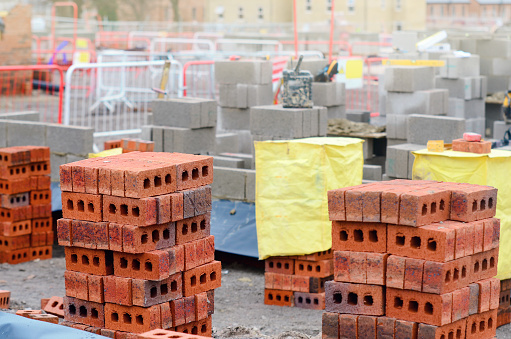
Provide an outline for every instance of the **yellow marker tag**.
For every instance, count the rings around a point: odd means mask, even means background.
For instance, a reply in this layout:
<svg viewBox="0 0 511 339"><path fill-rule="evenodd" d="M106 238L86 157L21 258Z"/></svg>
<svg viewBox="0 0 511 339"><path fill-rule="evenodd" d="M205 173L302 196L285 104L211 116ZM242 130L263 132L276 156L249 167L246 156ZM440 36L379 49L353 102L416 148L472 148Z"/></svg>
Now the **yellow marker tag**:
<svg viewBox="0 0 511 339"><path fill-rule="evenodd" d="M429 140L427 144L427 150L431 152L443 152L444 150L444 141L442 140Z"/></svg>
<svg viewBox="0 0 511 339"><path fill-rule="evenodd" d="M392 66L424 66L437 67L441 67L445 66L445 61L439 60L416 60L402 59L404 60L398 59L386 59L388 60L383 60L383 65Z"/></svg>

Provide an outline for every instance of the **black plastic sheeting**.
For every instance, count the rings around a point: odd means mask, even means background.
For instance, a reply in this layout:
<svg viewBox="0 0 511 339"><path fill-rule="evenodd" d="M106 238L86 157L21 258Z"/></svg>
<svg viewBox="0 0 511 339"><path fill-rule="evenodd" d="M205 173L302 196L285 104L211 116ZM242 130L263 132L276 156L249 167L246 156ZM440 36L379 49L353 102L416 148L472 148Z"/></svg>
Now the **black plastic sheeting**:
<svg viewBox="0 0 511 339"><path fill-rule="evenodd" d="M258 258L257 238L255 214L255 204L246 202L225 200L212 200L211 227L211 234L215 236L215 249L221 251L246 256ZM53 182L51 187L52 191L52 211L57 211L62 210L61 193L58 183Z"/></svg>
<svg viewBox="0 0 511 339"><path fill-rule="evenodd" d="M211 234L215 236L215 249L219 251L258 258L257 235L256 229L255 204L238 201L222 200L213 200L212 204L211 223Z"/></svg>
<svg viewBox="0 0 511 339"><path fill-rule="evenodd" d="M0 338L4 339L86 339L104 339L105 337L68 327L30 319L20 316L3 312L0 312Z"/></svg>

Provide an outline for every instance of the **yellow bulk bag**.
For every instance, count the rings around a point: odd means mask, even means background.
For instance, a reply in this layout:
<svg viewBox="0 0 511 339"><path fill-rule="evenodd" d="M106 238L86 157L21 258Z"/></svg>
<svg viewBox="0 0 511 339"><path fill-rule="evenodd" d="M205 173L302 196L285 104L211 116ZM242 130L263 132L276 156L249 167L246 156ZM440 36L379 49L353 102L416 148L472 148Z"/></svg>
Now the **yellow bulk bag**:
<svg viewBox="0 0 511 339"><path fill-rule="evenodd" d="M303 255L330 249L332 244L331 237L331 223L328 217L327 191L333 189L361 184L362 179L363 161L362 139L352 138L323 138L319 137L286 141L267 141L255 143L256 178L256 219L259 255L260 259L282 255Z"/></svg>
<svg viewBox="0 0 511 339"><path fill-rule="evenodd" d="M507 245L511 243L511 152L507 151L494 150L489 154L476 154L463 152L447 151L439 153L423 150L414 152L415 158L413 169L413 180L432 180L452 182L461 182L492 186L498 189L496 217L501 219L500 244L498 266L498 278L503 279L511 278L511 247Z"/></svg>

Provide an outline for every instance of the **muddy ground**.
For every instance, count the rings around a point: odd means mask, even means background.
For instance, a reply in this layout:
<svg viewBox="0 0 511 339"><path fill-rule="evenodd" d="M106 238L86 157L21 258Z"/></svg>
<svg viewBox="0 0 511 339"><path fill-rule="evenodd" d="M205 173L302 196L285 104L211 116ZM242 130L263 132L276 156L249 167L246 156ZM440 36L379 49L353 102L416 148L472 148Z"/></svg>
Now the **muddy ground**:
<svg viewBox="0 0 511 339"><path fill-rule="evenodd" d="M213 317L214 338L273 338L284 339L298 338L303 339L315 337L320 338L322 311L317 311L294 308L270 306L264 305L264 269L254 266L252 262L242 264L235 261L227 263L224 256L224 262L222 276L222 287L215 291L215 313ZM0 264L0 289L10 290L12 294L11 309L22 309L27 308L40 309L40 298L46 298L56 295L61 296L65 294L63 274L65 270L65 261L62 257L49 260L35 261L16 265ZM507 325L498 329L497 335L498 339L511 339L511 326Z"/></svg>

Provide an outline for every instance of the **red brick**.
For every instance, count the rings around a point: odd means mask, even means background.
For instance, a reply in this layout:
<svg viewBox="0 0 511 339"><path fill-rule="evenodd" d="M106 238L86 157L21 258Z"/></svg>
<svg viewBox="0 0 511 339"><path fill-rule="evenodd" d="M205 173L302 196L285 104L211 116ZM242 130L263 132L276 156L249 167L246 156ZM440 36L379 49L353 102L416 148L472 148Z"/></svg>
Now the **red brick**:
<svg viewBox="0 0 511 339"><path fill-rule="evenodd" d="M220 287L221 283L221 263L218 261L213 261L213 262L200 266L188 271L183 272L183 287L184 285L183 294L185 296L189 296L206 291Z"/></svg>
<svg viewBox="0 0 511 339"><path fill-rule="evenodd" d="M295 267L294 260L277 257L271 257L265 260L265 272L277 273L284 274L294 274L295 272Z"/></svg>
<svg viewBox="0 0 511 339"><path fill-rule="evenodd" d="M289 307L293 306L294 300L292 291L277 290L269 289L265 289L265 293L264 304L266 305L285 306L289 306Z"/></svg>
<svg viewBox="0 0 511 339"><path fill-rule="evenodd" d="M174 248L164 250L157 250L140 254L136 254L113 252L113 261L114 271L116 275L129 278L155 280L160 280L165 278L172 274L176 273L175 267L171 266L169 251L174 251Z"/></svg>
<svg viewBox="0 0 511 339"><path fill-rule="evenodd" d="M110 303L128 306L132 306L132 279L128 278L112 276L104 276L104 298L106 303Z"/></svg>
<svg viewBox="0 0 511 339"><path fill-rule="evenodd" d="M35 233L51 231L52 229L52 221L51 217L49 218L42 218L32 219L32 232Z"/></svg>
<svg viewBox="0 0 511 339"><path fill-rule="evenodd" d="M420 292L422 291L423 278L424 266L424 260L408 258L406 258L405 261L404 287L404 289L417 291Z"/></svg>
<svg viewBox="0 0 511 339"><path fill-rule="evenodd" d="M10 302L11 292L6 290L0 290L0 309L9 309L10 307Z"/></svg>
<svg viewBox="0 0 511 339"><path fill-rule="evenodd" d="M468 286L470 290L469 311L469 315L470 315L478 313L479 305L479 297L480 289L478 284L477 283L473 283Z"/></svg>
<svg viewBox="0 0 511 339"><path fill-rule="evenodd" d="M332 250L366 252L387 253L387 225L379 223L369 223L347 222L334 221L332 224Z"/></svg>
<svg viewBox="0 0 511 339"><path fill-rule="evenodd" d="M173 322L173 327L179 326L185 324L186 320L185 319L185 307L184 300L185 299L181 298L180 299L172 300L170 303L171 310Z"/></svg>
<svg viewBox="0 0 511 339"><path fill-rule="evenodd" d="M51 217L52 213L52 205L50 204L42 204L40 205L35 205L31 206L32 208L31 214L32 214L31 218L35 219L46 218Z"/></svg>
<svg viewBox="0 0 511 339"><path fill-rule="evenodd" d="M330 276L333 274L333 260L323 260L315 262L307 261L295 260L295 275L302 275L322 278Z"/></svg>
<svg viewBox="0 0 511 339"><path fill-rule="evenodd" d="M142 333L151 330L161 328L161 313L159 305L155 305L148 308L143 308L135 306L130 306L130 307L114 304L106 303L104 307L105 319L104 327L108 329L118 330L127 332L138 333Z"/></svg>
<svg viewBox="0 0 511 339"><path fill-rule="evenodd" d="M346 283L331 281L325 282L326 302L326 312L332 312L352 314L377 315L385 315L385 301L382 286L372 285Z"/></svg>
<svg viewBox="0 0 511 339"><path fill-rule="evenodd" d="M300 256L300 258L298 259L312 261L316 261L328 259L333 259L333 253L332 249L329 249L329 250L318 252L307 255Z"/></svg>
<svg viewBox="0 0 511 339"><path fill-rule="evenodd" d="M489 251L475 254L471 257L472 261L472 264L469 269L468 273L474 281L486 279L497 275L498 255L498 247Z"/></svg>
<svg viewBox="0 0 511 339"><path fill-rule="evenodd" d="M64 317L64 300L62 297L54 296L53 297L52 296L48 302L48 303L44 309L45 312L51 314L56 315L60 317Z"/></svg>
<svg viewBox="0 0 511 339"><path fill-rule="evenodd" d="M210 315L208 318L187 324L176 327L176 332L181 332L186 334L189 333L193 335L193 338L196 338L194 334L199 334L201 337L198 338L207 337L212 337L212 319Z"/></svg>
<svg viewBox="0 0 511 339"><path fill-rule="evenodd" d="M0 195L0 207L9 208L13 208L17 207L28 206L30 203L30 195L27 191L26 193L20 193L8 195Z"/></svg>
<svg viewBox="0 0 511 339"><path fill-rule="evenodd" d="M345 198L346 220L349 221L356 221L363 222L363 217L362 213L363 209L363 201L362 194L361 190L366 186L360 185L358 186L354 186L349 189L345 191Z"/></svg>
<svg viewBox="0 0 511 339"><path fill-rule="evenodd" d="M29 191L27 189L30 185L31 179L27 177L28 178L19 178L7 180L5 179L0 179L0 194L8 194L6 195L22 193Z"/></svg>
<svg viewBox="0 0 511 339"><path fill-rule="evenodd" d="M32 206L24 206L22 207L18 207L9 209L5 208L0 208L0 222L14 222L32 219Z"/></svg>
<svg viewBox="0 0 511 339"><path fill-rule="evenodd" d="M443 326L436 326L424 324L418 324L418 338L444 339L451 338L465 338L466 328L467 319L463 319Z"/></svg>
<svg viewBox="0 0 511 339"><path fill-rule="evenodd" d="M29 317L34 320L37 320L55 324L58 324L59 322L58 317L53 315L47 314L31 314Z"/></svg>
<svg viewBox="0 0 511 339"><path fill-rule="evenodd" d="M183 294L182 290L183 286L182 281L182 273L180 272L158 281L154 281L142 279L132 279L132 301L134 305L146 307L162 303L181 298Z"/></svg>
<svg viewBox="0 0 511 339"><path fill-rule="evenodd" d="M103 207L103 217L105 221L123 224L126 224L138 226L147 226L157 224L157 213L158 215L156 199L154 198L135 199L110 196L104 196Z"/></svg>
<svg viewBox="0 0 511 339"><path fill-rule="evenodd" d="M209 304L207 292L204 292L197 294L194 296L195 300L195 318L198 320L206 319L208 316L208 302Z"/></svg>
<svg viewBox="0 0 511 339"><path fill-rule="evenodd" d="M339 329L339 314L337 313L324 312L322 315L322 339L339 339L340 332ZM369 338L371 337L366 337Z"/></svg>
<svg viewBox="0 0 511 339"><path fill-rule="evenodd" d="M450 219L462 221L471 221L491 218L496 214L497 194L497 189L489 186L482 186L466 184L463 184L452 190L452 202Z"/></svg>
<svg viewBox="0 0 511 339"><path fill-rule="evenodd" d="M38 176L36 177L30 177L32 178L36 178L37 180L37 190L51 189L51 176Z"/></svg>
<svg viewBox="0 0 511 339"><path fill-rule="evenodd" d="M467 322L466 339L488 339L496 337L497 319L497 310L492 310L490 311L479 314L472 315L468 317Z"/></svg>
<svg viewBox="0 0 511 339"><path fill-rule="evenodd" d="M341 314L339 317L339 324L341 336L341 338L352 339L356 339L358 336L358 317L360 316L348 314Z"/></svg>
<svg viewBox="0 0 511 339"><path fill-rule="evenodd" d="M406 262L406 258L392 255L387 259L386 282L386 286L399 289L403 289L404 287L405 272Z"/></svg>
<svg viewBox="0 0 511 339"><path fill-rule="evenodd" d="M140 227L131 225L123 225L122 235L123 241L123 251L130 253L141 253L165 248L174 246L176 237L175 234L176 229L174 223L165 223L167 224L156 225L144 227Z"/></svg>
<svg viewBox="0 0 511 339"><path fill-rule="evenodd" d="M52 246L41 246L39 247L34 247L30 249L29 248L30 252L29 260L42 259L40 260L51 259L52 257Z"/></svg>
<svg viewBox="0 0 511 339"><path fill-rule="evenodd" d="M452 307L453 309L452 293L448 293L440 295L436 295L411 291L387 288L386 305L386 316L414 322L418 322L438 326L446 325L452 322Z"/></svg>
<svg viewBox="0 0 511 339"><path fill-rule="evenodd" d="M491 153L491 149L492 143L491 141L480 141L478 142L469 142L469 152L479 154L486 154Z"/></svg>
<svg viewBox="0 0 511 339"><path fill-rule="evenodd" d="M113 263L112 252L109 251L86 249L74 247L65 247L66 270L68 270L100 275L109 275L113 273Z"/></svg>
<svg viewBox="0 0 511 339"><path fill-rule="evenodd" d="M27 318L29 318L31 314L44 314L42 313L43 311L41 310L19 310L14 314Z"/></svg>
<svg viewBox="0 0 511 339"><path fill-rule="evenodd" d="M123 244L123 238L122 234L123 226L122 224L110 223L108 223L108 233L109 239L108 237L109 248L110 250L118 252L122 252L124 251Z"/></svg>
<svg viewBox="0 0 511 339"><path fill-rule="evenodd" d="M491 309L495 309L499 307L500 295L500 280L495 278L491 278L491 286L490 299L490 303L489 308Z"/></svg>
<svg viewBox="0 0 511 339"><path fill-rule="evenodd" d="M64 218L83 220L98 222L103 221L102 209L103 209L103 195L86 194L66 192L62 192L62 212Z"/></svg>
<svg viewBox="0 0 511 339"><path fill-rule="evenodd" d="M43 190L31 191L30 194L30 204L35 205L46 204L51 203L51 190L47 189L48 190Z"/></svg>
<svg viewBox="0 0 511 339"><path fill-rule="evenodd" d="M169 301L164 303L160 304L159 303L160 309L161 327L164 329L171 328L173 325L173 321L172 314Z"/></svg>
<svg viewBox="0 0 511 339"><path fill-rule="evenodd" d="M402 320L397 319L395 323L394 338L396 339L400 339L417 338L418 324L414 322L410 322Z"/></svg>
<svg viewBox="0 0 511 339"><path fill-rule="evenodd" d="M367 279L367 254L363 252L350 252L349 271L350 277L349 282L358 283L366 283Z"/></svg>
<svg viewBox="0 0 511 339"><path fill-rule="evenodd" d="M376 338L377 336L377 317L369 316L364 316L360 315L362 316L358 316L358 334L359 338Z"/></svg>
<svg viewBox="0 0 511 339"><path fill-rule="evenodd" d="M467 286L474 281L474 277L470 274L471 266L471 257L464 257L445 263L440 263L429 261L425 261L424 265L423 288L423 292L438 294L441 294L454 291L455 290Z"/></svg>
<svg viewBox="0 0 511 339"><path fill-rule="evenodd" d="M13 147L8 147L0 149L0 165L5 166L11 166L15 165L28 164L32 161L38 161L36 160L31 160L30 154L31 152L30 148L26 147L15 146Z"/></svg>
<svg viewBox="0 0 511 339"><path fill-rule="evenodd" d="M400 197L399 225L420 226L449 219L451 196L450 191L443 189L426 188L424 189L402 194Z"/></svg>
<svg viewBox="0 0 511 339"><path fill-rule="evenodd" d="M470 298L470 289L468 286L463 288L459 289L452 292L452 322L460 320L469 316Z"/></svg>
<svg viewBox="0 0 511 339"><path fill-rule="evenodd" d="M341 188L339 189L331 190L327 192L328 197L328 201L329 219L332 221L346 221L345 198L345 192L348 188Z"/></svg>
<svg viewBox="0 0 511 339"><path fill-rule="evenodd" d="M290 275L292 287L291 288L292 291L301 292L306 292L310 291L310 278L303 276ZM272 289L278 289L276 285L272 284L271 288L270 286L265 287L265 288ZM276 276L280 274L272 273L267 273Z"/></svg>
<svg viewBox="0 0 511 339"><path fill-rule="evenodd" d="M359 252L335 251L334 254L335 257L334 261L335 269L334 280L343 282L364 283L378 285L385 285L385 279L388 254Z"/></svg>
<svg viewBox="0 0 511 339"><path fill-rule="evenodd" d="M104 297L104 276L88 275L87 279L88 283L88 300L94 302L99 303L103 303L105 302Z"/></svg>
<svg viewBox="0 0 511 339"><path fill-rule="evenodd" d="M316 293L298 292L294 292L294 306L300 308L320 310L324 310L325 306L325 293Z"/></svg>
<svg viewBox="0 0 511 339"><path fill-rule="evenodd" d="M210 235L210 213L205 214L182 220L176 222L176 244L182 244L203 238Z"/></svg>
<svg viewBox="0 0 511 339"><path fill-rule="evenodd" d="M186 323L190 323L196 321L195 314L195 308L196 310L195 301L195 296L191 296L187 297L184 297L185 315L185 321Z"/></svg>
<svg viewBox="0 0 511 339"><path fill-rule="evenodd" d="M88 289L88 278L86 273L75 272L66 270L64 273L64 278L66 291L66 295L70 297L76 298L88 301L89 300Z"/></svg>

